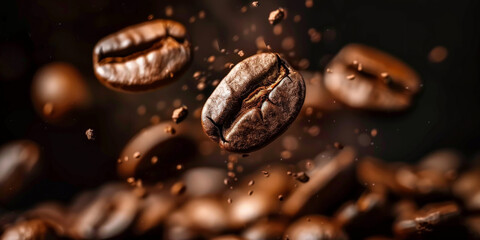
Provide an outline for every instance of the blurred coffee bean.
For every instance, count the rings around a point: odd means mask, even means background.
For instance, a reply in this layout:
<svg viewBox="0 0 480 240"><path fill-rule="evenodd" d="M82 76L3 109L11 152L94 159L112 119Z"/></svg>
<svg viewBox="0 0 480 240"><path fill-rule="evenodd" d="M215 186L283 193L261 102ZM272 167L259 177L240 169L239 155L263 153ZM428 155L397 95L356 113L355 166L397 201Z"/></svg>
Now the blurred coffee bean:
<svg viewBox="0 0 480 240"><path fill-rule="evenodd" d="M420 89L420 79L416 72L404 63L392 56L379 50L359 44L349 44L342 49L326 68L330 70L325 75L325 86L335 98L348 106L353 108L383 111L398 111L403 110L410 106L413 95L417 93Z"/></svg>
<svg viewBox="0 0 480 240"><path fill-rule="evenodd" d="M176 133L173 135L164 130L173 124L166 122L151 126L141 131L136 135L127 143L119 157L119 162L117 169L119 176L125 179L131 178L140 179L144 182L153 182L164 179L177 173L176 166L179 164L184 164L191 161L196 155L197 151L197 146L195 141L187 135L189 132L188 125L184 124L176 126Z"/></svg>
<svg viewBox="0 0 480 240"><path fill-rule="evenodd" d="M341 198L344 197L345 192L338 192L339 187L349 187L351 180L343 175L343 174L348 172L353 166L356 153L354 149L350 147L345 147L343 150L339 151L337 155L332 158L324 159L323 162L318 162L314 169L309 172L310 180L294 189L283 205L281 211L284 214L288 216L294 216L307 207L314 207L318 211L319 207L331 207L330 204L338 203ZM319 200L323 204L318 204Z"/></svg>
<svg viewBox="0 0 480 240"><path fill-rule="evenodd" d="M21 219L26 219L30 220L37 219L41 220L48 224L51 228L55 230L55 231L58 236L64 236L67 228L67 210L64 206L59 203L53 202L47 202L38 205L31 210L27 211L21 217Z"/></svg>
<svg viewBox="0 0 480 240"><path fill-rule="evenodd" d="M442 149L433 152L429 154L424 157L419 161L418 166L421 169L425 169L434 170L444 174L445 175L450 178L456 177L458 171L461 166L461 161L462 161L461 157L459 153L451 149Z"/></svg>
<svg viewBox="0 0 480 240"><path fill-rule="evenodd" d="M168 191L164 190L154 190L149 192L145 199L142 200L139 206L139 210L135 225L133 230L136 235L143 235L150 232L159 233L168 216L175 208L179 203L177 198L173 197Z"/></svg>
<svg viewBox="0 0 480 240"><path fill-rule="evenodd" d="M480 167L475 168L471 169L460 175L453 185L452 190L455 195L462 200L467 210L473 211L480 210Z"/></svg>
<svg viewBox="0 0 480 240"><path fill-rule="evenodd" d="M216 88L206 102L202 111L202 123L204 131L214 142L218 142L221 147L231 152L250 152L258 149L268 144L285 131L297 116L303 104L305 96L305 84L302 76L277 54L273 53L262 53L250 57L237 64Z"/></svg>
<svg viewBox="0 0 480 240"><path fill-rule="evenodd" d="M31 91L33 104L39 115L47 122L57 124L69 124L74 120L77 114L86 110L90 102L90 93L83 77L77 68L67 63L56 62L45 65L38 70L33 79Z"/></svg>
<svg viewBox="0 0 480 240"><path fill-rule="evenodd" d="M0 204L7 203L12 198L16 196L37 178L39 174L41 165L40 152L39 146L34 142L27 140L17 140L3 145L0 149Z"/></svg>
<svg viewBox="0 0 480 240"><path fill-rule="evenodd" d="M397 238L402 239L413 239L432 232L441 230L441 228L448 229L448 224L459 224L456 220L460 214L460 208L455 202L444 202L442 203L434 203L427 205L410 216L407 215L399 219L397 219L393 227L394 232Z"/></svg>
<svg viewBox="0 0 480 240"><path fill-rule="evenodd" d="M312 215L308 216L304 216L299 219L290 225L286 231L283 239L287 240L339 240L348 239L345 233L339 227L334 224L326 217L318 215Z"/></svg>
<svg viewBox="0 0 480 240"><path fill-rule="evenodd" d="M206 238L209 236L213 236L227 229L230 223L226 209L226 202L216 198L194 198L185 203L186 204L170 215L167 221L166 239L175 240L197 239L201 237Z"/></svg>
<svg viewBox="0 0 480 240"><path fill-rule="evenodd" d="M358 239L375 234L389 234L390 223L388 218L389 214L386 208L387 202L386 190L382 190L375 188L374 190L368 191L361 195L359 199L355 202L351 202L347 203L340 208L335 215L334 221L346 231L351 238Z"/></svg>
<svg viewBox="0 0 480 240"><path fill-rule="evenodd" d="M210 239L212 240L245 240L245 239L238 236L232 235L223 235L225 236L221 236Z"/></svg>
<svg viewBox="0 0 480 240"><path fill-rule="evenodd" d="M134 92L152 90L165 85L179 78L188 65L191 59L191 48L190 43L186 38L186 28L180 23L169 20L154 20L127 27L117 32L107 36L99 41L96 45L93 52L93 65L95 74L101 83L113 89Z"/></svg>
<svg viewBox="0 0 480 240"><path fill-rule="evenodd" d="M283 233L285 232L287 225L287 221L280 219L265 219L257 222L253 225L246 229L241 235L247 240L277 240L282 239Z"/></svg>
<svg viewBox="0 0 480 240"><path fill-rule="evenodd" d="M74 238L87 239L107 239L119 236L126 231L133 222L137 213L139 201L138 197L133 193L132 189L123 184L109 184L104 186L92 197L85 199L79 198L80 204L73 204L77 207L71 209L70 213L73 220L69 229L69 235Z"/></svg>
<svg viewBox="0 0 480 240"><path fill-rule="evenodd" d="M16 223L8 227L0 238L0 240L43 240L43 239L47 240L60 239L56 234L54 229L50 225L44 221L39 219L33 219L35 220L21 221Z"/></svg>
<svg viewBox="0 0 480 240"><path fill-rule="evenodd" d="M324 111L331 111L336 110L341 108L341 104L337 103L334 99L330 93L325 87L322 74L320 72L304 71L299 71L305 80L306 90L305 102L302 108L302 114L308 115L310 110L309 109Z"/></svg>
<svg viewBox="0 0 480 240"><path fill-rule="evenodd" d="M246 190L236 190L231 196L232 202L227 210L228 210L232 224L237 228L240 228L263 217L271 215L278 212L280 207L280 202L276 196L269 193L265 191L254 191L253 194L249 195Z"/></svg>
<svg viewBox="0 0 480 240"><path fill-rule="evenodd" d="M199 167L188 170L184 173L182 177L183 181L187 187L186 191L186 195L194 197L197 197L213 195L217 195L226 189L225 185L223 181L227 175L225 169L215 168L203 167Z"/></svg>

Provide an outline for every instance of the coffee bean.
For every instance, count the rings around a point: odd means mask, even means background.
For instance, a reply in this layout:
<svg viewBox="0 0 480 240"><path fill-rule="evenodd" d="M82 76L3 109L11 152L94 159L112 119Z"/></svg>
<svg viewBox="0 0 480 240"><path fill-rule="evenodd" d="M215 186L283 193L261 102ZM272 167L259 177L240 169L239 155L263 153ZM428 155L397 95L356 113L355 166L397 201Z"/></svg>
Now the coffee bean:
<svg viewBox="0 0 480 240"><path fill-rule="evenodd" d="M39 115L47 122L55 124L68 124L72 122L78 113L80 113L88 107L90 102L90 94L83 78L79 71L73 66L67 63L57 62L48 64L38 70L33 79L31 91L33 104Z"/></svg>
<svg viewBox="0 0 480 240"><path fill-rule="evenodd" d="M268 219L261 220L255 223L244 231L242 234L243 237L248 240L277 240L282 239L283 234L287 226L287 222L279 218L280 219Z"/></svg>
<svg viewBox="0 0 480 240"><path fill-rule="evenodd" d="M330 73L325 74L325 86L336 99L353 108L384 111L396 111L403 110L411 105L412 97L420 90L420 79L416 72L404 63L392 56L373 48L358 44L351 44L344 47L331 62L328 67ZM388 79L387 83L384 79Z"/></svg>
<svg viewBox="0 0 480 240"><path fill-rule="evenodd" d="M178 203L178 199L172 196L168 191L164 190L160 190L150 189L147 196L142 200L139 209L139 214L135 222L133 230L136 235L142 235L146 234L150 232L156 233L157 228L164 224L169 214L174 211Z"/></svg>
<svg viewBox="0 0 480 240"><path fill-rule="evenodd" d="M155 89L170 83L179 78L182 73L186 68L191 59L191 48L190 43L186 38L186 30L184 26L177 22L169 20L154 20L135 25L125 28L102 39L96 45L93 52L93 63L95 74L101 83L113 89L118 90L137 92Z"/></svg>
<svg viewBox="0 0 480 240"><path fill-rule="evenodd" d="M258 149L269 143L286 130L297 116L302 106L305 96L305 86L302 76L288 65L278 54L270 53L261 53L248 58L237 64L216 88L205 104L202 113L202 123L204 131L214 142L218 142L221 147L231 152L250 152Z"/></svg>
<svg viewBox="0 0 480 240"><path fill-rule="evenodd" d="M323 240L328 239L345 240L349 238L346 235L339 227L334 224L326 217L318 215L311 215L309 216L304 216L299 219L290 225L287 229L284 235L283 239L294 240Z"/></svg>
<svg viewBox="0 0 480 240"><path fill-rule="evenodd" d="M41 165L40 152L40 147L34 142L27 140L20 140L4 144L0 149L0 203L5 202L19 194L21 191L26 189L38 176Z"/></svg>
<svg viewBox="0 0 480 240"><path fill-rule="evenodd" d="M182 124L177 127L177 132L175 135L165 132L165 128L171 125L167 122L148 127L136 135L127 143L119 157L120 162L117 166L117 171L120 177L125 179L133 177L148 182L153 182L165 179L175 173L176 166L181 163L190 162L197 153L197 145L190 135L189 124ZM155 164L152 164L152 157L156 157Z"/></svg>

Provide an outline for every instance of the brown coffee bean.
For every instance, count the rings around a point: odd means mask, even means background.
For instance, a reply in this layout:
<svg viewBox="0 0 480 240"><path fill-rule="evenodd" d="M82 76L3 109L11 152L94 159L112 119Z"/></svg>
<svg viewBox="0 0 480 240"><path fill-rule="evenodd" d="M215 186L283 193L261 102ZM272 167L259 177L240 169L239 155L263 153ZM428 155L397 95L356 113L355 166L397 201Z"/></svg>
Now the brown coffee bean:
<svg viewBox="0 0 480 240"><path fill-rule="evenodd" d="M325 73L325 86L336 99L351 107L361 109L385 111L396 111L403 110L410 106L413 95L419 91L420 87L420 79L416 72L404 63L392 56L373 48L358 44L351 44L344 47L331 62L328 67L332 73ZM360 63L362 67L359 71Z"/></svg>
<svg viewBox="0 0 480 240"><path fill-rule="evenodd" d="M339 151L337 155L331 158L326 159L323 163L319 162L319 165L309 172L310 180L294 189L289 195L282 206L281 212L288 216L294 216L298 214L308 206L308 202L317 200L326 201L319 204L318 202L312 205L326 207L333 202L337 203L342 196L342 194L332 194L331 190L335 191L344 184L349 184L348 178L342 179L342 181L333 181L340 177L350 169L353 165L356 152L350 147L345 147L343 150ZM331 188L330 191L322 191L324 192L319 197L319 193L323 190Z"/></svg>
<svg viewBox="0 0 480 240"><path fill-rule="evenodd" d="M47 122L57 124L66 124L71 123L76 115L86 109L90 102L90 93L82 76L76 68L68 63L57 62L48 64L38 70L33 79L31 91L33 104L39 115Z"/></svg>
<svg viewBox="0 0 480 240"><path fill-rule="evenodd" d="M454 183L452 189L453 193L464 202L466 209L473 211L480 210L480 168L477 167L466 172L460 175L460 176Z"/></svg>
<svg viewBox="0 0 480 240"><path fill-rule="evenodd" d="M73 205L74 207L70 210L72 222L69 231L69 235L74 238L87 239L108 239L119 236L125 232L133 222L137 212L139 201L138 197L134 194L132 190L123 184L109 184L104 186L96 193L85 198L81 196L77 199L77 203Z"/></svg>
<svg viewBox="0 0 480 240"><path fill-rule="evenodd" d="M174 197L167 191L149 190L148 194L141 202L139 209L138 216L135 221L133 232L137 235L141 235L145 234L149 232L155 232L159 227L161 231L162 224L164 224L170 213L175 210L175 208L179 203L178 199Z"/></svg>
<svg viewBox="0 0 480 240"><path fill-rule="evenodd" d="M326 217L318 215L311 215L309 216L304 216L299 219L290 225L287 229L284 235L284 240L335 240L345 240L349 238L346 235L339 227L334 224Z"/></svg>
<svg viewBox="0 0 480 240"><path fill-rule="evenodd" d="M404 218L397 219L393 227L394 232L396 236L400 239L411 239L417 236L437 230L441 227L447 224L452 221L460 215L460 208L456 203L452 202L444 202L442 203L434 203L427 205L413 214L402 217Z"/></svg>
<svg viewBox="0 0 480 240"><path fill-rule="evenodd" d="M54 230L56 234L60 236L64 235L68 227L67 222L67 209L62 205L58 203L54 202L47 202L36 206L35 208L24 213L20 218L27 220L31 220L38 219L43 221Z"/></svg>
<svg viewBox="0 0 480 240"><path fill-rule="evenodd" d="M241 235L247 240L277 240L282 239L283 234L286 229L287 225L287 221L277 218L269 220L265 219L257 222L253 225L246 229Z"/></svg>
<svg viewBox="0 0 480 240"><path fill-rule="evenodd" d="M44 221L37 219L31 220L18 222L13 225L8 227L0 238L2 240L10 240L19 239L26 240L49 239L60 239L53 228Z"/></svg>
<svg viewBox="0 0 480 240"><path fill-rule="evenodd" d="M7 202L18 194L34 181L34 179L38 177L41 165L40 156L40 147L34 142L27 140L17 140L3 145L0 149L0 202Z"/></svg>
<svg viewBox="0 0 480 240"><path fill-rule="evenodd" d="M189 135L189 125L183 124L176 127L176 134L174 135L165 132L165 128L171 125L167 122L148 127L136 135L127 143L119 157L120 162L117 166L117 171L120 177L125 179L132 178L148 182L153 182L165 179L176 172L176 166L191 161L197 152L197 147L195 142ZM158 159L153 165L151 157L155 157ZM134 153L140 153L139 157Z"/></svg>
<svg viewBox="0 0 480 240"><path fill-rule="evenodd" d="M237 64L216 88L205 104L202 113L202 125L205 132L214 142L218 142L221 147L231 152L250 152L265 146L286 130L297 116L302 106L305 96L305 86L302 76L288 65L277 53L261 53L248 58Z"/></svg>
<svg viewBox="0 0 480 240"><path fill-rule="evenodd" d="M93 65L95 73L100 82L109 87L116 90L130 91L134 92L150 90L163 86L177 79L186 68L191 59L191 48L190 43L186 38L186 30L184 26L177 22L169 20L154 20L135 25L125 28L102 39L96 45L93 52Z"/></svg>

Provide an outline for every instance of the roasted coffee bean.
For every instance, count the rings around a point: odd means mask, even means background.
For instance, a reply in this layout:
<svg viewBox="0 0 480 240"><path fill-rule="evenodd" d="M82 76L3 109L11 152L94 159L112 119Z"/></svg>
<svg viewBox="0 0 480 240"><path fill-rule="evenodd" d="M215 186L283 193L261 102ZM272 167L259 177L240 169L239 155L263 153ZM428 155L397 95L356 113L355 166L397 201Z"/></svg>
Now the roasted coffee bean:
<svg viewBox="0 0 480 240"><path fill-rule="evenodd" d="M222 201L217 198L194 198L189 201L181 208L172 213L169 217L167 221L166 239L176 240L183 239L205 239L205 236L213 236L223 231L229 227L229 222L228 215L226 211L226 201Z"/></svg>
<svg viewBox="0 0 480 240"><path fill-rule="evenodd" d="M480 168L477 167L466 172L460 175L453 185L452 190L454 194L464 202L465 207L469 210L473 211L480 210Z"/></svg>
<svg viewBox="0 0 480 240"><path fill-rule="evenodd" d="M344 187L350 187L351 181L349 172L354 164L354 159L356 154L355 150L350 147L345 147L343 150L339 151L336 156L327 158L317 162L315 168L308 172L310 179L309 181L300 185L291 192L282 206L281 212L288 216L294 216L309 207L313 207L313 209L318 211L318 207L322 208L331 207L331 204L338 203L345 193L335 190Z"/></svg>
<svg viewBox="0 0 480 240"><path fill-rule="evenodd" d="M65 234L67 226L67 220L66 216L67 214L67 210L64 206L59 203L51 202L47 202L41 204L37 206L33 209L26 212L20 217L23 219L30 220L39 219L43 221L49 225L53 229L54 229L57 235L62 236Z"/></svg>
<svg viewBox="0 0 480 240"><path fill-rule="evenodd" d="M403 110L410 106L413 95L419 91L420 87L420 79L416 72L404 63L394 57L373 48L358 44L351 44L344 47L331 62L327 67L330 71L325 74L325 85L327 89L336 99L353 108L384 111L398 111Z"/></svg>
<svg viewBox="0 0 480 240"><path fill-rule="evenodd" d="M174 211L175 207L179 204L178 199L173 196L167 191L149 191L148 195L141 202L139 209L138 217L136 219L133 230L136 235L141 235L145 234L149 232L154 232L164 224L169 214Z"/></svg>
<svg viewBox="0 0 480 240"><path fill-rule="evenodd" d="M61 239L57 235L54 229L46 222L39 219L35 219L33 220L23 221L16 223L12 226L8 227L0 238L0 240L15 240L19 239L24 240L36 240L49 239L47 240Z"/></svg>
<svg viewBox="0 0 480 240"><path fill-rule="evenodd" d="M120 176L125 179L132 178L135 180L140 179L146 182L153 182L165 179L177 171L175 166L191 161L197 152L197 147L195 142L191 137L186 135L189 133L189 126L185 124L179 125L176 129L176 134L174 135L165 132L165 128L170 127L172 123L164 122L148 127L136 135L127 143L119 157L119 163L117 166L117 171Z"/></svg>
<svg viewBox="0 0 480 240"><path fill-rule="evenodd" d="M242 234L243 237L248 240L277 240L282 239L283 234L287 226L287 222L281 219L272 219L270 220L266 219L258 222L253 225L244 231Z"/></svg>
<svg viewBox="0 0 480 240"><path fill-rule="evenodd" d="M41 165L40 158L40 147L35 143L28 140L20 140L18 141L10 142L0 148L0 203L5 202L12 198L23 190L38 176Z"/></svg>
<svg viewBox="0 0 480 240"><path fill-rule="evenodd" d="M89 106L90 100L90 94L83 78L78 70L73 66L67 63L58 62L47 64L38 70L33 79L31 91L33 104L39 115L47 122L57 124L67 124L72 122L75 116L83 111Z"/></svg>
<svg viewBox="0 0 480 240"><path fill-rule="evenodd" d="M186 30L184 26L177 22L169 20L153 20L128 27L110 35L100 40L96 45L93 52L93 65L95 74L101 83L113 89L134 92L150 90L163 86L177 79L186 68L191 59L191 49L189 41L186 38Z"/></svg>
<svg viewBox="0 0 480 240"><path fill-rule="evenodd" d="M138 197L133 193L132 189L123 184L109 184L104 186L96 193L85 198L81 196L77 198L77 202L70 211L70 215L71 222L69 230L69 235L74 238L87 239L108 239L119 236L125 232L133 222L137 212L139 201Z"/></svg>
<svg viewBox="0 0 480 240"><path fill-rule="evenodd" d="M397 219L393 227L395 235L400 239L411 239L427 233L431 232L435 230L439 230L440 227L445 226L450 222L454 222L455 218L459 217L460 213L460 208L456 203L452 202L446 202L442 203L433 203L426 206L419 210L413 214L404 216L403 218Z"/></svg>
<svg viewBox="0 0 480 240"><path fill-rule="evenodd" d="M202 123L204 131L214 142L218 142L222 148L234 152L251 152L269 143L286 130L297 116L302 106L305 96L305 84L302 76L288 65L277 53L261 53L248 58L237 64L216 88L205 104L202 111Z"/></svg>
<svg viewBox="0 0 480 240"><path fill-rule="evenodd" d="M304 216L299 219L295 222L290 225L286 231L284 235L284 240L344 240L348 239L345 233L339 227L334 224L326 217L318 215L312 215L310 216Z"/></svg>

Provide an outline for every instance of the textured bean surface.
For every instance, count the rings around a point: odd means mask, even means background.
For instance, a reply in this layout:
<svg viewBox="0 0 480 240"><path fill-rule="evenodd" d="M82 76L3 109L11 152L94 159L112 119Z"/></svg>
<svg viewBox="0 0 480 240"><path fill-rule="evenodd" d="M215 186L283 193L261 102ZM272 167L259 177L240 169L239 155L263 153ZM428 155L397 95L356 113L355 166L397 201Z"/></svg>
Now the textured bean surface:
<svg viewBox="0 0 480 240"><path fill-rule="evenodd" d="M97 77L102 83L114 89L128 91L141 91L154 89L174 81L186 67L190 61L191 57L190 43L186 38L186 30L184 26L177 22L169 20L155 20L128 27L110 35L100 40L94 48L93 57L94 70Z"/></svg>
<svg viewBox="0 0 480 240"><path fill-rule="evenodd" d="M204 131L214 141L219 143L222 148L234 152L250 152L266 145L287 129L290 124L297 116L303 104L305 96L305 84L301 75L293 69L278 55L274 53L261 53L248 58L236 65L217 87L206 102L202 112L202 123Z"/></svg>

